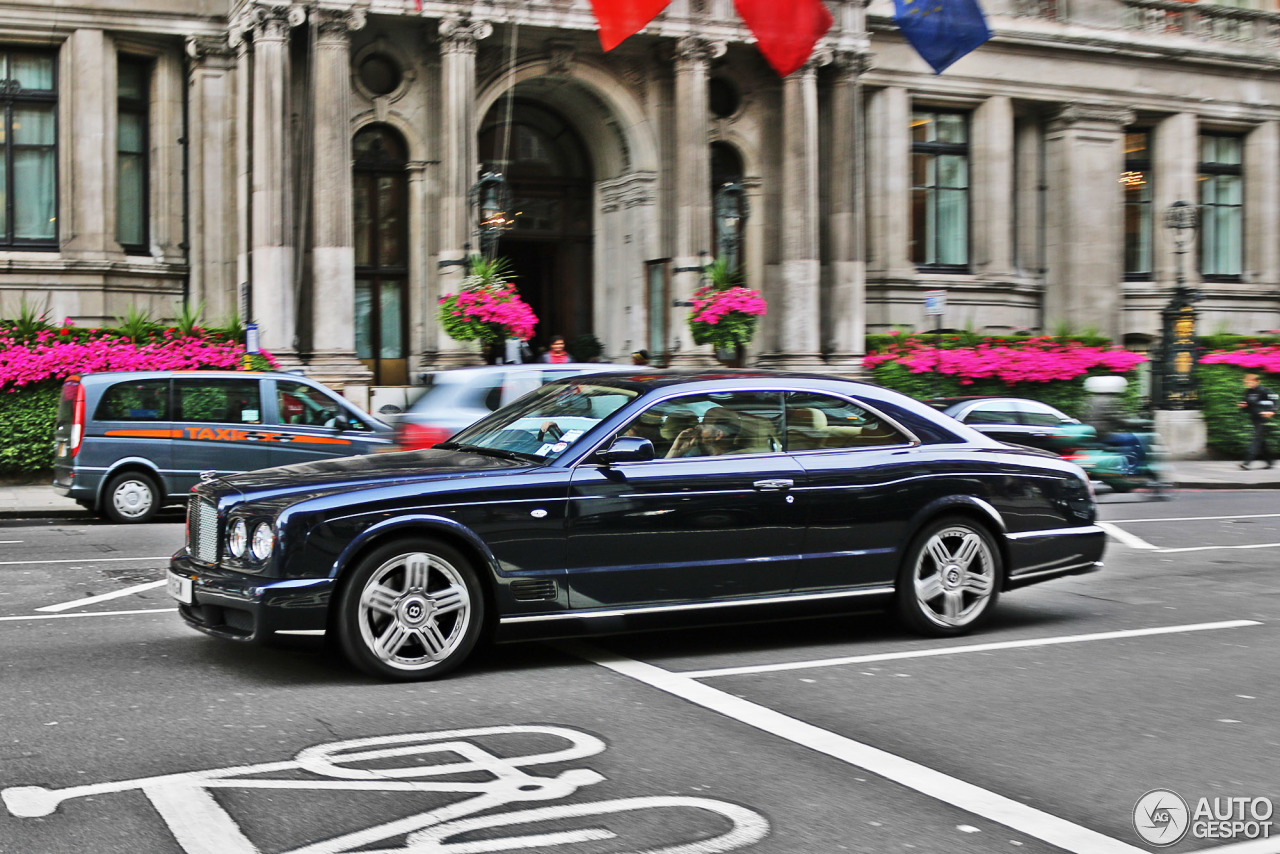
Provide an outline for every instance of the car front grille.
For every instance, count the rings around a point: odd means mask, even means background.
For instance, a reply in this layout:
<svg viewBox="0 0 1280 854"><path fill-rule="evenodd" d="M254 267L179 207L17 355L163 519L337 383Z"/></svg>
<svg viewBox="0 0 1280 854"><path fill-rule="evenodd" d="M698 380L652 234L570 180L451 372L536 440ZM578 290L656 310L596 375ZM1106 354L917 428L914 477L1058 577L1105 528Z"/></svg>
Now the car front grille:
<svg viewBox="0 0 1280 854"><path fill-rule="evenodd" d="M189 501L188 514L188 551L195 559L205 563L215 563L218 556L218 521L216 505L196 495L192 495Z"/></svg>

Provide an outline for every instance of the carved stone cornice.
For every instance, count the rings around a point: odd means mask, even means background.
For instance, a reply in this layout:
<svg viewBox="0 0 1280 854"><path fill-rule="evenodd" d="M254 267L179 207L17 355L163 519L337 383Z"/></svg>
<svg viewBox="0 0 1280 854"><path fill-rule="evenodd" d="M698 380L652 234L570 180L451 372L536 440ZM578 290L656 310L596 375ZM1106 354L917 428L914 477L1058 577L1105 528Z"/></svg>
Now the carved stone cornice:
<svg viewBox="0 0 1280 854"><path fill-rule="evenodd" d="M345 40L349 34L363 29L366 24L367 17L364 8L353 8L347 9L329 9L319 8L311 10L312 20L317 30L317 38L323 40Z"/></svg>
<svg viewBox="0 0 1280 854"><path fill-rule="evenodd" d="M855 82L872 67L872 58L870 54L854 51L833 51L833 59L832 64L836 74L837 81L843 83L851 83Z"/></svg>
<svg viewBox="0 0 1280 854"><path fill-rule="evenodd" d="M618 178L601 182L600 212L611 213L619 210L643 206L651 206L657 203L657 175L651 172L638 172L623 175Z"/></svg>
<svg viewBox="0 0 1280 854"><path fill-rule="evenodd" d="M561 39L550 39L545 43L548 57L548 74L563 76L569 74L577 60L577 46L575 42Z"/></svg>
<svg viewBox="0 0 1280 854"><path fill-rule="evenodd" d="M236 52L228 36L188 36L185 41L185 53L197 65L212 61L234 59Z"/></svg>
<svg viewBox="0 0 1280 854"><path fill-rule="evenodd" d="M442 43L441 53L475 53L477 42L489 37L493 31L493 23L482 20L474 20L460 16L448 16L440 20L437 31Z"/></svg>
<svg viewBox="0 0 1280 854"><path fill-rule="evenodd" d="M307 14L306 10L302 5L286 4L251 3L244 6L231 22L228 28L228 41L231 47L239 47L241 43L247 39L255 41L287 41L290 30L306 22Z"/></svg>
<svg viewBox="0 0 1280 854"><path fill-rule="evenodd" d="M1070 103L1063 106L1054 118L1056 122L1067 126L1087 123L1094 124L1109 124L1123 127L1132 124L1136 119L1134 111L1128 108L1109 105Z"/></svg>

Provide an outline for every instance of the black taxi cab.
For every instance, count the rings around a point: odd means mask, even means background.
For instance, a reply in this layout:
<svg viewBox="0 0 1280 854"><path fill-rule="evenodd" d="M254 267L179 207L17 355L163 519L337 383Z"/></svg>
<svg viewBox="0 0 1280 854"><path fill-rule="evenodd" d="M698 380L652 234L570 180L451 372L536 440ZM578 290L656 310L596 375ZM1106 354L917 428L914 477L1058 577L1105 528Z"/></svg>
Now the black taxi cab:
<svg viewBox="0 0 1280 854"><path fill-rule="evenodd" d="M113 521L125 523L149 522L164 505L183 501L204 472L220 475L316 460L371 453L391 445L393 429L318 382L301 375L281 372L188 371L102 372L69 377L63 385L55 428L54 489Z"/></svg>

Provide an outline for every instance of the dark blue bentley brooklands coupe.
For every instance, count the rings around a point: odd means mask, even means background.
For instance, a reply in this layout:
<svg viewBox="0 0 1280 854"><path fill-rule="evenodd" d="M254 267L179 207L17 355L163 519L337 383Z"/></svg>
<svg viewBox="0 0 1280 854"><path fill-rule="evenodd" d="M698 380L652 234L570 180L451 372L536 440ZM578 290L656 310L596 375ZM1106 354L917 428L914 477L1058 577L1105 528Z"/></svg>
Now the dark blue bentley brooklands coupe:
<svg viewBox="0 0 1280 854"><path fill-rule="evenodd" d="M684 611L695 617L787 612L787 603L831 602L848 609L881 600L917 631L932 635L961 635L988 618L1002 590L1099 568L1105 542L1088 479L1073 463L1000 443L898 393L868 384L828 377L743 371L606 374L555 381L495 412L433 449L312 462L212 479L194 488L188 508L188 543L172 560L167 582L186 622L203 632L238 641L268 640L281 635L329 635L358 667L378 677L408 681L436 677L459 665L480 639L563 635L629 626L643 615Z"/></svg>

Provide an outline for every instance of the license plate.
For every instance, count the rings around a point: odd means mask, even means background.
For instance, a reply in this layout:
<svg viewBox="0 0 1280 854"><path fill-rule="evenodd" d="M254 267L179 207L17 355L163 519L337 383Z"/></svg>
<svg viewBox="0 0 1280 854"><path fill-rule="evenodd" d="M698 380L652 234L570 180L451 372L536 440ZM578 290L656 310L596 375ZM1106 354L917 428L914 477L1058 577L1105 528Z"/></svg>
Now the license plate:
<svg viewBox="0 0 1280 854"><path fill-rule="evenodd" d="M193 582L190 578L170 572L167 575L167 590L170 596L185 604L193 604Z"/></svg>

